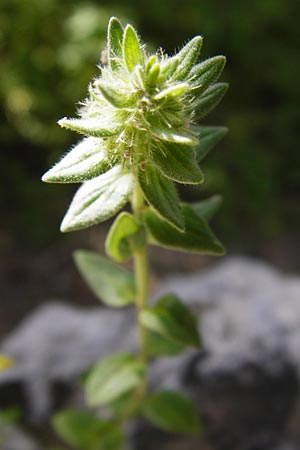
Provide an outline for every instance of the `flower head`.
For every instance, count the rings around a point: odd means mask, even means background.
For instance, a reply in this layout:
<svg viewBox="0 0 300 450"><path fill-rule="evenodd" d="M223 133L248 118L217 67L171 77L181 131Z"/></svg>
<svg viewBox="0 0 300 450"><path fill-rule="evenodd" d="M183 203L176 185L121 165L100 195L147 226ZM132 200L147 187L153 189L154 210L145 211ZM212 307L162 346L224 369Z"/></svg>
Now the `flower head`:
<svg viewBox="0 0 300 450"><path fill-rule="evenodd" d="M199 167L199 162L212 145L225 134L226 129L218 127L198 127L196 122L213 109L227 90L227 83L216 83L226 62L224 56L217 56L198 63L202 40L201 36L194 37L176 55L169 57L160 50L155 55L149 55L133 27L129 24L124 28L114 16L109 22L106 61L100 67L100 75L89 86L87 99L83 103L79 111L79 118L71 119L64 118L59 121L60 126L77 132L85 136L67 155L43 176L43 181L63 183L85 182L76 194L62 225L62 232L83 228L102 221L116 213L126 203L134 186L138 183L150 205L163 217L177 228L184 228L173 182L196 184L203 182L203 174ZM166 214L160 206L164 200L174 205L174 213Z"/></svg>

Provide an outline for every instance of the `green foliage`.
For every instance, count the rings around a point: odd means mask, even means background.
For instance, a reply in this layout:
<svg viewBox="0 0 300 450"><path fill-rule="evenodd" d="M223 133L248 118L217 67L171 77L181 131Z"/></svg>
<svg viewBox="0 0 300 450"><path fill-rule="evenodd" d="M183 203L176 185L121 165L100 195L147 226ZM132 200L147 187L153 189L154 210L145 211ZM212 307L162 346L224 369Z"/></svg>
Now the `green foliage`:
<svg viewBox="0 0 300 450"><path fill-rule="evenodd" d="M133 275L128 271L121 267L118 267L109 260L93 252L81 250L77 250L74 255L75 262L79 271L98 299L110 306L118 307L133 303L135 295L134 282Z"/></svg>
<svg viewBox="0 0 300 450"><path fill-rule="evenodd" d="M62 438L65 442L77 450L121 450L123 447L124 439L120 428L117 424L107 421L100 420L90 413L78 410L65 410L58 413L53 417L53 426L55 430Z"/></svg>
<svg viewBox="0 0 300 450"><path fill-rule="evenodd" d="M122 354L114 355L101 360L91 371L88 375L85 381L85 388L88 405L92 407L109 404L113 401L118 399L141 384L145 371L145 365L131 355L123 352Z"/></svg>
<svg viewBox="0 0 300 450"><path fill-rule="evenodd" d="M188 347L199 348L200 342L196 317L182 301L172 294L161 297L153 306L148 306L148 277L147 246L152 244L183 251L219 255L224 253L223 247L211 230L207 222L220 206L220 198L215 196L194 204L181 203L174 183L201 185L204 179L199 163L212 147L225 135L226 129L222 127L196 127L196 117L207 115L221 99L227 88L227 83L215 83L225 65L225 58L220 56L199 64L199 54L203 40L199 35L193 38L174 56L170 57L162 51L149 55L133 27L129 24L124 28L114 16L109 23L106 61L100 68L102 73L89 86L88 96L75 119L62 118L58 123L63 127L87 136L43 177L43 181L64 183L83 182L75 195L61 225L61 231L65 232L90 227L114 216L129 201L133 212L120 212L110 229L105 244L107 255L118 262L133 259L134 274L93 252L79 251L75 252L75 262L84 279L98 298L108 305L118 307L135 303L140 340L140 355L122 353L104 358L88 371L83 380L87 403L90 408L105 407L110 420L100 420L88 413L72 411L60 413L54 420L54 426L67 443L80 450L118 450L123 448L123 438L116 424L142 413L154 424L168 431L196 434L199 430L198 416L190 401L177 393L168 391L149 394L147 390L147 364L150 356L173 356Z"/></svg>
<svg viewBox="0 0 300 450"><path fill-rule="evenodd" d="M183 204L181 208L184 217L185 227L184 231L177 230L159 217L155 212L149 209L144 212L144 218L146 226L150 236L150 242L153 244L162 246L171 249L194 253L211 254L220 255L224 254L224 249L222 245L213 234L204 218L203 218L189 205Z"/></svg>
<svg viewBox="0 0 300 450"><path fill-rule="evenodd" d="M132 215L126 212L123 212L118 215L109 232L105 243L106 251L109 256L119 262L125 261L131 258L134 250L144 246L146 237L144 227L140 226Z"/></svg>
<svg viewBox="0 0 300 450"><path fill-rule="evenodd" d="M177 393L172 391L163 391L150 395L147 399L143 407L143 411L146 417L155 425L169 432L178 432L190 434L197 434L200 430L198 416L196 411L191 401Z"/></svg>
<svg viewBox="0 0 300 450"><path fill-rule="evenodd" d="M140 315L140 322L148 329L156 333L167 340L183 346L199 347L200 344L199 339L196 318L184 304L174 295L167 295L157 301L153 307L144 309Z"/></svg>

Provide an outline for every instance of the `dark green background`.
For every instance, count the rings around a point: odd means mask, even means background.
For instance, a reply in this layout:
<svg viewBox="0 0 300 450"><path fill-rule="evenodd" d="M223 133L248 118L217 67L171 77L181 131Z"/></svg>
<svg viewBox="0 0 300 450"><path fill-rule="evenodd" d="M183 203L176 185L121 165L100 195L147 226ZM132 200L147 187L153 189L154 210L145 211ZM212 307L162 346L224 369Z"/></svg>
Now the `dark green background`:
<svg viewBox="0 0 300 450"><path fill-rule="evenodd" d="M196 34L204 35L203 58L219 54L227 55L228 61L222 80L230 82L230 89L220 106L204 121L208 124L229 126L230 133L206 159L203 168L206 174L206 182L199 195L203 196L220 191L224 196L223 208L214 225L228 242L238 241L241 248L247 243L241 238L246 235L251 239L268 239L295 233L300 225L299 195L300 191L299 140L300 54L300 2L296 0L184 0L120 1L2 0L0 10L0 47L1 61L0 80L1 198L3 217L0 226L1 237L7 237L20 245L43 246L59 237L58 227L72 193L74 187L42 184L38 178L78 139L75 135L59 128L55 122L63 116L73 116L79 100L85 97L88 81L98 73L96 68L105 40L107 21L111 15L118 15L123 22L129 21L136 25L142 38L151 50L161 46L170 53ZM185 191L182 196L197 197L197 192Z"/></svg>

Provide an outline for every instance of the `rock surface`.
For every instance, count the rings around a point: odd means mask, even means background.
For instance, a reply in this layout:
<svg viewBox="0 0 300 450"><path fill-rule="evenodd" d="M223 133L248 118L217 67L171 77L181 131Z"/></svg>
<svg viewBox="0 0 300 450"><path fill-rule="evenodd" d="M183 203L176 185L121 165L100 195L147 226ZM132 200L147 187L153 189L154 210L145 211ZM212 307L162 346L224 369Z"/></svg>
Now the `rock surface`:
<svg viewBox="0 0 300 450"><path fill-rule="evenodd" d="M176 358L165 358L153 363L150 376L150 383L154 388L167 387L187 390L197 402L206 432L206 449L229 450L272 450L293 449L294 440L300 449L299 432L300 426L290 428L292 414L296 406L300 373L300 278L282 274L268 265L254 260L236 257L224 259L209 269L187 276L176 275L162 281L156 296L169 292L175 293L190 305L198 315L204 350L199 354L190 351ZM15 359L14 368L0 375L0 401L8 387L18 386L23 393L29 417L35 420L43 420L53 408L53 386L57 383L71 384L86 367L108 354L125 350L135 350L134 314L128 309L120 311L96 308L91 310L80 309L57 302L46 304L27 317L1 344L0 351ZM160 449L176 448L184 450L203 448L191 440L177 441L167 438L166 445L160 444ZM150 450L155 444L149 438L138 437L137 449ZM148 433L145 427L144 436Z"/></svg>

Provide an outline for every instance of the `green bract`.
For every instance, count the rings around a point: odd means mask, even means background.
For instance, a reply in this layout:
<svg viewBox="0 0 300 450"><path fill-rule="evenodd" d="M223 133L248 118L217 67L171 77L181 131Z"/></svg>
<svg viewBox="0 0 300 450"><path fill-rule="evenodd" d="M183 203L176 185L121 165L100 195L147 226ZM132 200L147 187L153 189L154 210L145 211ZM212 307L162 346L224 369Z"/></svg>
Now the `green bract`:
<svg viewBox="0 0 300 450"><path fill-rule="evenodd" d="M66 232L90 227L114 216L129 202L132 210L120 212L112 224L105 241L105 252L114 262L94 252L83 250L76 251L74 257L79 272L97 298L107 306L117 308L135 306L139 333L139 350L137 354L123 353L105 357L84 375L83 384L88 407L96 408L95 415L84 411L68 410L55 415L54 426L64 440L76 450L124 450L125 446L121 425L126 420L141 414L156 426L170 432L198 433L200 429L197 412L190 400L173 391L148 393L147 368L149 357L171 357L189 348L198 349L201 344L197 318L184 302L171 293L160 298L152 305L148 305L149 289L149 278L147 250L149 244L186 252L217 255L224 254L224 248L210 228L209 222L221 204L221 197L216 195L196 203L181 203L175 184L197 185L205 181L199 163L227 132L226 127L202 126L196 122L207 115L220 101L227 89L227 84L218 81L225 64L225 57L218 56L199 62L199 56L203 41L201 36L194 37L175 55L170 57L161 50L150 56L133 28L130 24L124 28L114 16L109 22L107 44L107 63L100 65L100 75L90 84L87 98L80 109L78 118L63 118L58 123L63 127L77 132L84 136L58 163L43 176L43 181L54 183L83 183L75 195L61 224L61 231ZM118 264L133 259L133 272Z"/></svg>
<svg viewBox="0 0 300 450"><path fill-rule="evenodd" d="M196 120L209 113L221 99L227 88L227 83L216 83L225 65L225 56L216 56L199 63L199 56L203 40L201 36L194 37L172 58L160 51L150 56L133 27L128 24L124 30L118 19L114 17L109 21L107 43L107 65L100 65L100 75L89 86L89 93L79 112L79 118L71 119L63 118L58 122L62 127L75 131L86 137L42 177L44 182L57 183L85 182L76 195L62 224L61 230L65 232L88 227L108 219L124 206L136 186L140 186L147 201L162 218L176 228L184 231L185 225L180 203L173 183L200 184L204 179L198 163L207 152L225 133L225 128L196 127Z"/></svg>

